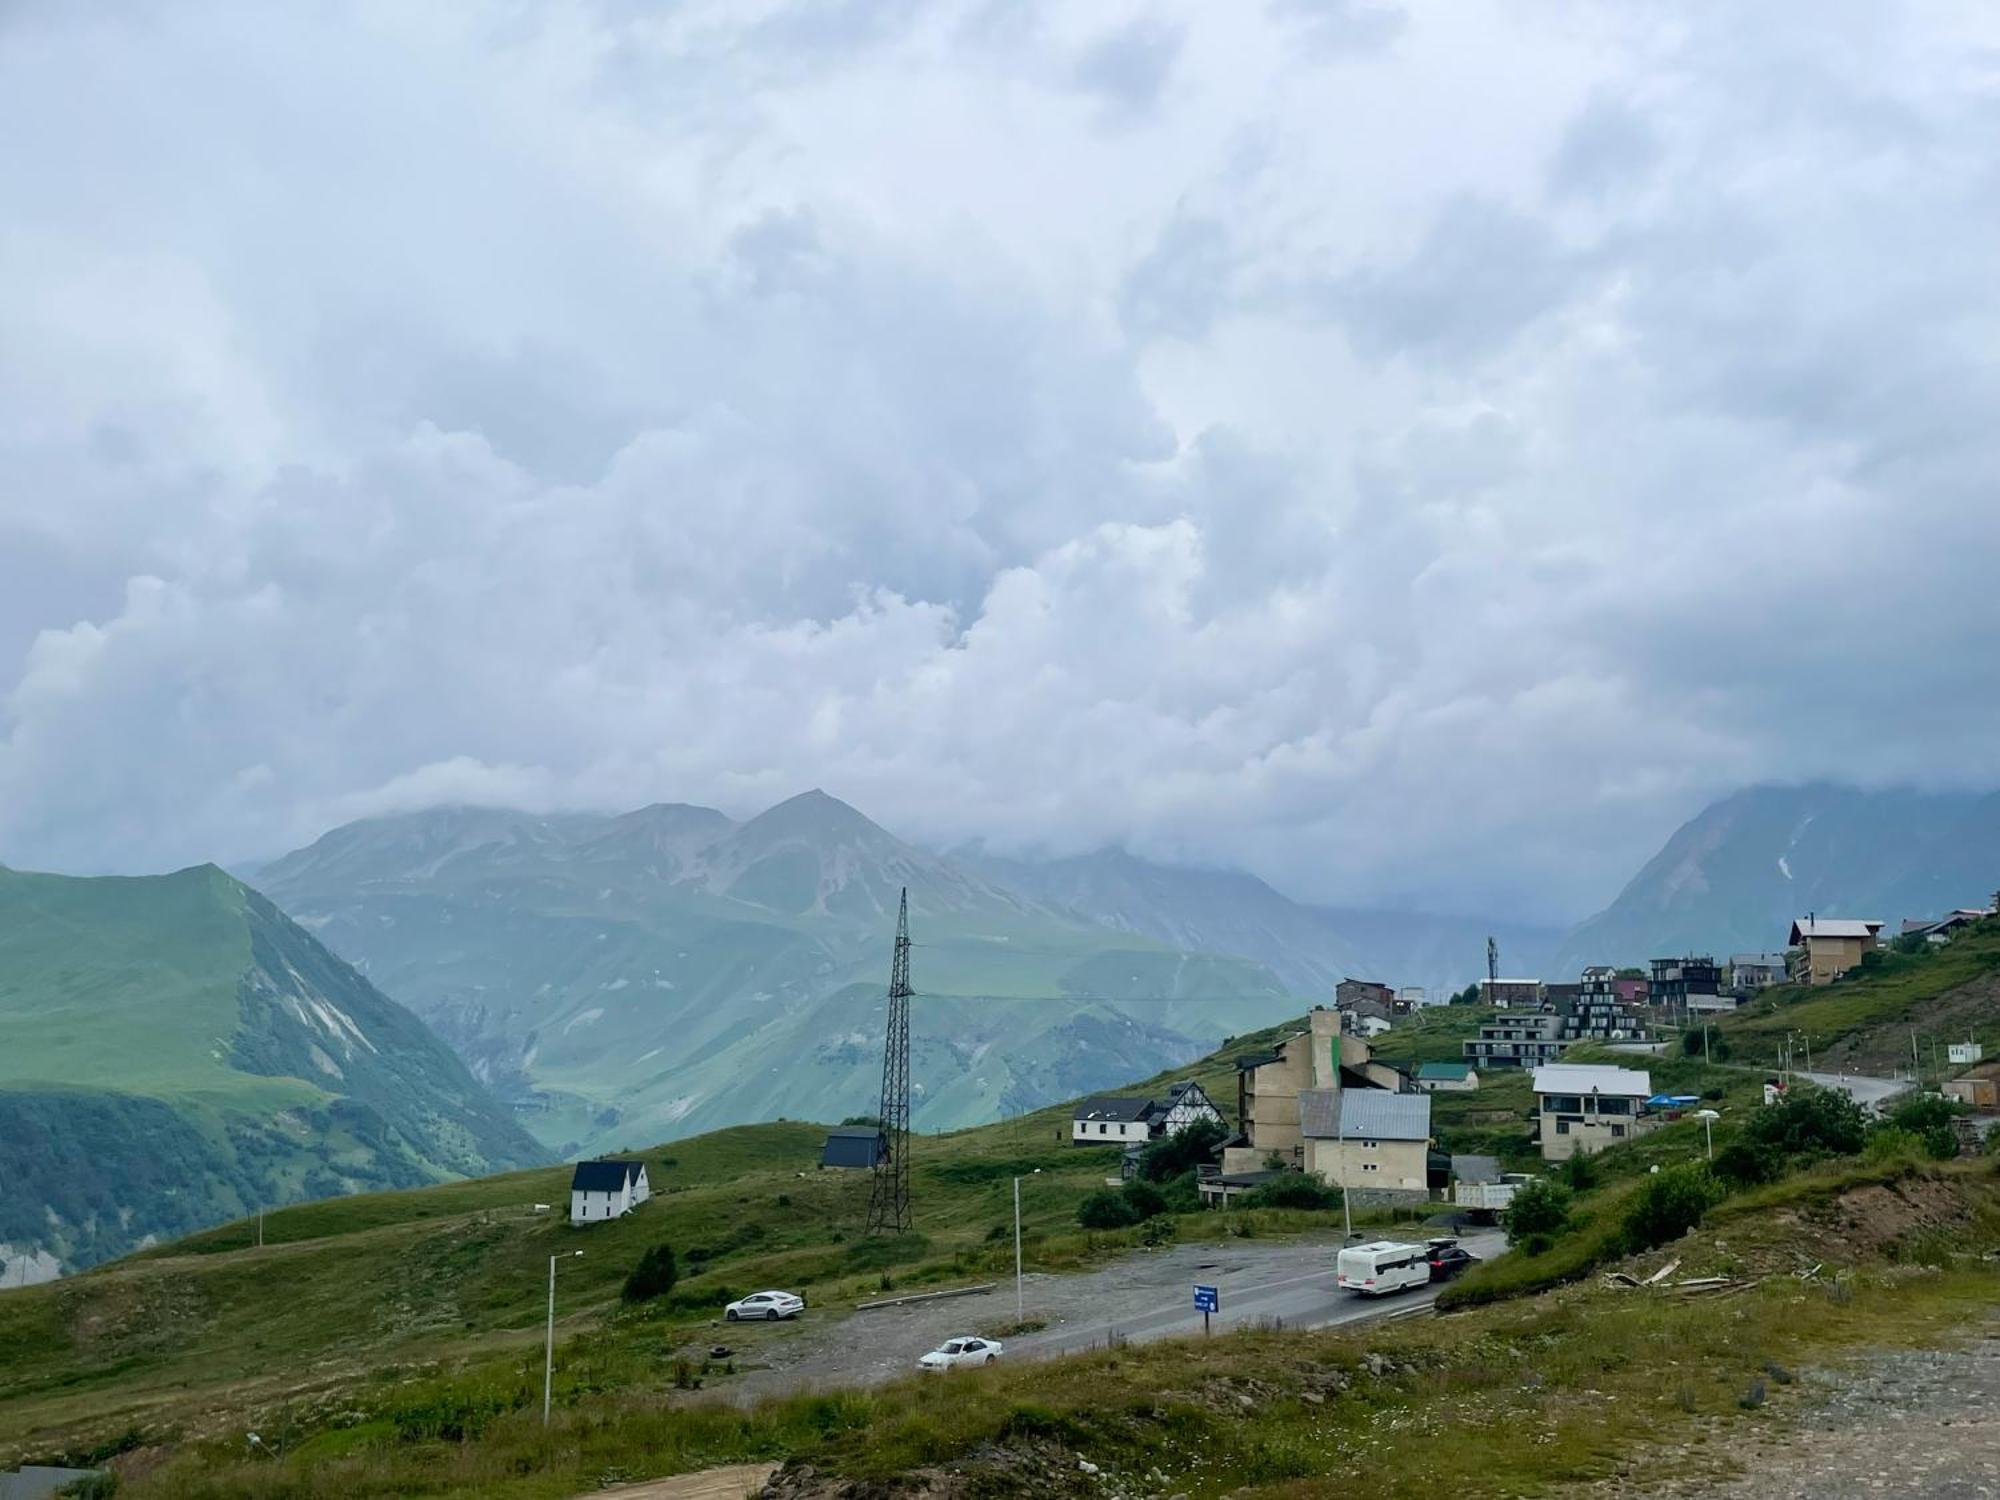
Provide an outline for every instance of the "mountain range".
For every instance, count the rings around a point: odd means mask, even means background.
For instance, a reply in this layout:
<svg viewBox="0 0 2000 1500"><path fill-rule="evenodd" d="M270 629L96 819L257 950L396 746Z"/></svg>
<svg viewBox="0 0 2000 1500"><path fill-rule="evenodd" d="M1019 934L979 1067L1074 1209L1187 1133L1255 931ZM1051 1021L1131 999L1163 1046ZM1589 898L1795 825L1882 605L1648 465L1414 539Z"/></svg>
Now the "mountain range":
<svg viewBox="0 0 2000 1500"><path fill-rule="evenodd" d="M1793 919L1807 914L1882 919L1892 935L1901 919L1934 916L1958 907L1991 905L2000 882L2000 795L1867 789L1821 784L1748 788L1711 805L1680 828L1604 910L1580 924L1561 943L1550 972L1570 978L1586 963L1637 964L1669 954L1781 950Z"/></svg>
<svg viewBox="0 0 2000 1500"><path fill-rule="evenodd" d="M261 896L211 865L160 877L83 879L0 870L0 1215L0 1285L85 1265L264 1206L367 1189L410 1186L538 1164L548 1159L446 1045Z"/></svg>
<svg viewBox="0 0 2000 1500"><path fill-rule="evenodd" d="M348 825L256 872L260 887L443 1035L545 1144L570 1152L646 1143L725 1124L772 1117L841 1118L877 1104L883 999L897 898L908 889L915 940L914 1123L931 1130L969 1125L1156 1071L1297 1008L1286 983L1255 959L1210 953L1087 920L1005 887L977 867L908 845L835 798L810 791L739 824L712 809L664 804L617 816L544 817L471 807L435 810Z"/></svg>

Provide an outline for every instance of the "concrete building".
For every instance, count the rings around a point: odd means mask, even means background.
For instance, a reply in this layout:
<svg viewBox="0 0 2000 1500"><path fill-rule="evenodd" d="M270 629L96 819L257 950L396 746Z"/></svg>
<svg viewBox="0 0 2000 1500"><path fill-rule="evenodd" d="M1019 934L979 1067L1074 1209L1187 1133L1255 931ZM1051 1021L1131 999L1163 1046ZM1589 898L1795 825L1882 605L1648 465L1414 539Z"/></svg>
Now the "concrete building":
<svg viewBox="0 0 2000 1500"><path fill-rule="evenodd" d="M823 1146L821 1167L844 1169L873 1169L888 1153L886 1137L879 1126L848 1126L831 1129Z"/></svg>
<svg viewBox="0 0 2000 1500"><path fill-rule="evenodd" d="M649 1181L644 1163L622 1160L597 1160L578 1163L573 1173L569 1219L573 1225L601 1222L628 1214L650 1197Z"/></svg>
<svg viewBox="0 0 2000 1500"><path fill-rule="evenodd" d="M1648 1072L1602 1065L1550 1064L1535 1069L1532 1086L1536 1096L1540 1152L1546 1161L1559 1162L1579 1153L1589 1154L1642 1133L1657 1123L1644 1114L1645 1101L1653 1095Z"/></svg>
<svg viewBox="0 0 2000 1500"><path fill-rule="evenodd" d="M1540 1007L1545 1000L1544 984L1539 978L1500 978L1480 980L1480 998L1482 1004L1508 1010L1532 1010Z"/></svg>
<svg viewBox="0 0 2000 1500"><path fill-rule="evenodd" d="M1480 1025L1479 1037L1461 1043L1465 1059L1474 1066L1505 1067L1528 1067L1558 1059L1569 1044L1562 1036L1563 1018L1557 1014L1531 1010L1503 1013Z"/></svg>
<svg viewBox="0 0 2000 1500"><path fill-rule="evenodd" d="M1300 1099L1305 1171L1350 1193L1353 1203L1427 1202L1431 1101L1426 1093L1395 1094L1380 1090L1346 1088L1302 1091Z"/></svg>
<svg viewBox="0 0 2000 1500"><path fill-rule="evenodd" d="M1608 966L1594 966L1585 969L1575 997L1557 1010L1564 1020L1560 1033L1565 1040L1626 1041L1648 1040L1649 1031L1637 1008L1619 997L1616 970Z"/></svg>
<svg viewBox="0 0 2000 1500"><path fill-rule="evenodd" d="M1222 1174L1236 1176L1266 1170L1274 1155L1283 1167L1303 1167L1305 1156L1298 1101L1303 1090L1353 1088L1401 1092L1409 1084L1395 1069L1374 1060L1365 1041L1341 1034L1339 1013L1318 1007L1309 1016L1308 1030L1283 1039L1273 1050L1238 1060L1238 1133L1224 1145Z"/></svg>
<svg viewBox="0 0 2000 1500"><path fill-rule="evenodd" d="M1789 966L1786 955L1781 953L1745 953L1732 955L1729 961L1729 987L1737 997L1746 998L1766 988L1787 982Z"/></svg>
<svg viewBox="0 0 2000 1500"><path fill-rule="evenodd" d="M1658 958L1651 961L1650 1002L1668 1012L1683 1015L1720 1012L1735 1009L1735 997L1724 992L1721 968L1710 955L1689 955L1675 958Z"/></svg>
<svg viewBox="0 0 2000 1500"><path fill-rule="evenodd" d="M1339 981L1335 989L1335 1010L1345 1010L1354 1002L1365 1000L1372 1001L1382 1006L1384 1015L1392 1013L1396 995L1393 987L1379 982L1347 978Z"/></svg>
<svg viewBox="0 0 2000 1500"><path fill-rule="evenodd" d="M1465 1062L1426 1062L1419 1066L1414 1076L1415 1087L1422 1092L1476 1092L1479 1087L1479 1077L1472 1065Z"/></svg>
<svg viewBox="0 0 2000 1500"><path fill-rule="evenodd" d="M1790 977L1794 982L1818 986L1832 983L1859 964L1864 954L1876 948L1883 921L1868 919L1819 918L1815 915L1796 920L1789 931Z"/></svg>
<svg viewBox="0 0 2000 1500"><path fill-rule="evenodd" d="M1341 1018L1342 1030L1348 1034L1368 1039L1389 1031L1393 1026L1393 1001L1385 1002L1370 995L1339 1002L1338 1011Z"/></svg>

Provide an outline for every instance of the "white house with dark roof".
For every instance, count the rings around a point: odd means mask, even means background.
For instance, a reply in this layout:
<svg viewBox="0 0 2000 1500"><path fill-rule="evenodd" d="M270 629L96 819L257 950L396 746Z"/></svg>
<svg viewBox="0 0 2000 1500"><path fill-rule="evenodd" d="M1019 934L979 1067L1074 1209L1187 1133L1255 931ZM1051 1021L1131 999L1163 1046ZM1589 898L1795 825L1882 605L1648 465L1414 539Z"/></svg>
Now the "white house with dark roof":
<svg viewBox="0 0 2000 1500"><path fill-rule="evenodd" d="M1107 1145L1147 1141L1152 1137L1155 1123L1165 1113L1161 1105L1150 1097L1134 1096L1094 1096L1080 1102L1073 1111L1072 1144Z"/></svg>
<svg viewBox="0 0 2000 1500"><path fill-rule="evenodd" d="M1545 1161L1558 1162L1578 1154L1590 1154L1650 1130L1657 1121L1644 1113L1647 1100L1653 1096L1649 1072L1606 1065L1550 1064L1535 1068L1532 1084L1538 1110L1540 1151Z"/></svg>
<svg viewBox="0 0 2000 1500"><path fill-rule="evenodd" d="M596 1160L578 1163L573 1172L569 1222L577 1225L600 1222L624 1216L650 1197L650 1185L643 1162L619 1160Z"/></svg>

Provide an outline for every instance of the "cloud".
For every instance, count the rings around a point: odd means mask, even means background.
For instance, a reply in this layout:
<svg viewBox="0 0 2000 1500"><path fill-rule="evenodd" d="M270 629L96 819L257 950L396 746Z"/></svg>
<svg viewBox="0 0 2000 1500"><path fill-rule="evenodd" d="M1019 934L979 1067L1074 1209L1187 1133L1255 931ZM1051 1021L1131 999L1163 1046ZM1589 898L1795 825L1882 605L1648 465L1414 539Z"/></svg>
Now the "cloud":
<svg viewBox="0 0 2000 1500"><path fill-rule="evenodd" d="M1173 7L1093 30L1072 9L697 6L18 12L0 24L0 166L17 188L0 246L0 858L14 866L140 870L273 854L350 817L449 799L601 808L689 798L741 811L822 784L914 838L1073 850L1115 840L1175 858L1245 864L1304 896L1563 917L1594 906L1702 800L1756 778L2000 784L1994 323L1989 256L2000 212L1978 16L1840 11L1809 38L1755 12L1706 13L1673 26L1487 8L1314 12L1347 42L1302 48L1303 7Z"/></svg>

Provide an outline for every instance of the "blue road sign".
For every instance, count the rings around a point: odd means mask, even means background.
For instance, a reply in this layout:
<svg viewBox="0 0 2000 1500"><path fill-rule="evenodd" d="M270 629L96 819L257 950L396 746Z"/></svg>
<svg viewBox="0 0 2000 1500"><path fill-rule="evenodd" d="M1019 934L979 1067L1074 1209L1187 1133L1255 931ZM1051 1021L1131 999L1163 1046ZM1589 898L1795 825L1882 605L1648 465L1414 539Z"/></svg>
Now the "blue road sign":
<svg viewBox="0 0 2000 1500"><path fill-rule="evenodd" d="M1219 1290L1213 1286L1196 1285L1193 1290L1195 1310L1205 1313L1214 1313L1219 1311Z"/></svg>

